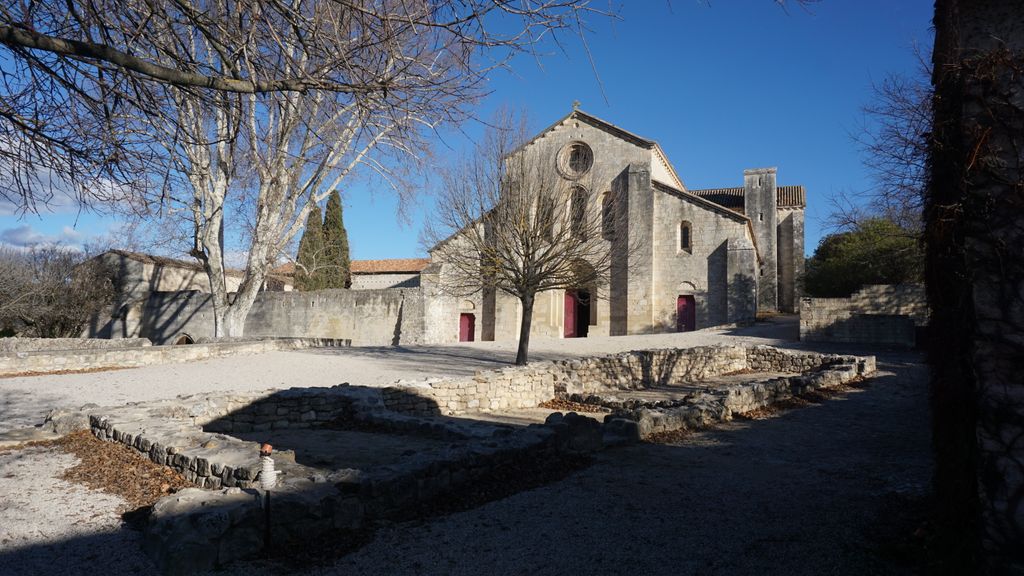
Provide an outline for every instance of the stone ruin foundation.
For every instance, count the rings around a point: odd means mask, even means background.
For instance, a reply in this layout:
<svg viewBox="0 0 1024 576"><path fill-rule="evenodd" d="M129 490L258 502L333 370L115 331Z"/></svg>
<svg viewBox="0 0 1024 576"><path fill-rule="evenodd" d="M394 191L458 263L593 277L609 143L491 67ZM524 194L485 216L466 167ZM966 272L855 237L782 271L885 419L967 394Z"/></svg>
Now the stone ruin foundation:
<svg viewBox="0 0 1024 576"><path fill-rule="evenodd" d="M875 358L785 351L765 346L711 346L699 348L634 351L602 357L545 362L481 372L466 378L437 378L373 388L342 385L326 388L296 388L249 394L204 394L88 411L90 429L98 438L131 446L157 463L174 468L199 486L163 498L154 505L146 529L145 550L166 574L187 574L263 553L269 525L275 548L344 530L357 530L465 487L512 461L553 462L566 456L634 442L659 432L703 428L814 389L833 387L874 373ZM519 426L459 417L464 414L532 408L554 398L582 401L611 409L602 422L581 415L554 413L543 423ZM260 487L259 441L276 441L273 458L279 477L266 512L266 494Z"/></svg>

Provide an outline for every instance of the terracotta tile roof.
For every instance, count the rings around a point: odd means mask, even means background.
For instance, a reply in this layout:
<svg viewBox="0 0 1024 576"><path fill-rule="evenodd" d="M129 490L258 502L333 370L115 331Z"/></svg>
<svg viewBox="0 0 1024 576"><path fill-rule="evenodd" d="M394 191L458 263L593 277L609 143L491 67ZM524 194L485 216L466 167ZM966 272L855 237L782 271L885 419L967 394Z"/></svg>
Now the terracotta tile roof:
<svg viewBox="0 0 1024 576"><path fill-rule="evenodd" d="M721 188L694 190L688 191L692 194L713 202L721 206L735 210L740 212L744 211L744 187L737 187L735 188Z"/></svg>
<svg viewBox="0 0 1024 576"><path fill-rule="evenodd" d="M351 273L356 274L408 273L417 273L421 271L430 264L430 258L412 258L408 259L359 260L351 261Z"/></svg>
<svg viewBox="0 0 1024 576"><path fill-rule="evenodd" d="M291 261L271 269L268 273L269 274L277 276L292 276L294 273L295 265Z"/></svg>
<svg viewBox="0 0 1024 576"><path fill-rule="evenodd" d="M744 212L744 187L732 187L730 188L719 188L695 190L689 190L691 194L707 199L720 205L740 212ZM806 192L803 186L777 186L777 206L783 208L801 208L806 207Z"/></svg>
<svg viewBox="0 0 1024 576"><path fill-rule="evenodd" d="M777 204L781 207L806 207L806 192L803 186L779 186L777 189Z"/></svg>

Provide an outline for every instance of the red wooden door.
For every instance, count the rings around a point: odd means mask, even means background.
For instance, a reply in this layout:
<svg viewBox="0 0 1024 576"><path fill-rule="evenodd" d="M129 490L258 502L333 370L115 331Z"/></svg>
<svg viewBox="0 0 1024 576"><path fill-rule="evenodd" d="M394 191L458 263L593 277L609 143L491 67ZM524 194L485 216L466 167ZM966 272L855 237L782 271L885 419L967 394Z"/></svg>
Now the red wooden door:
<svg viewBox="0 0 1024 576"><path fill-rule="evenodd" d="M576 300L575 293L571 291L566 291L564 301L564 327L563 336L567 338L576 337Z"/></svg>
<svg viewBox="0 0 1024 576"><path fill-rule="evenodd" d="M677 332L691 331L695 330L695 302L694 298L691 294L690 296L679 296L677 299Z"/></svg>
<svg viewBox="0 0 1024 576"><path fill-rule="evenodd" d="M471 313L460 313L460 327L459 342L470 342L474 341L475 327L475 315Z"/></svg>

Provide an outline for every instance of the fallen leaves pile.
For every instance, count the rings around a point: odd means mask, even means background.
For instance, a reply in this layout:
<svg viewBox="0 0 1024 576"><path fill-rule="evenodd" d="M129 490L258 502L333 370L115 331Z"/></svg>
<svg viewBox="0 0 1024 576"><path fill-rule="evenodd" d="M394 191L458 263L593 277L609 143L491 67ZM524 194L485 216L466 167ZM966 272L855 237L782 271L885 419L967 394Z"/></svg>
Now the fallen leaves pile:
<svg viewBox="0 0 1024 576"><path fill-rule="evenodd" d="M100 441L88 431L78 431L51 441L41 442L36 445L52 446L80 458L79 463L64 472L62 479L122 497L127 502L126 511L150 506L160 498L184 488L196 486L169 467L157 465L134 450L118 443Z"/></svg>
<svg viewBox="0 0 1024 576"><path fill-rule="evenodd" d="M644 441L649 443L664 444L677 444L686 440L693 434L693 431L684 428L671 431L659 432L654 433L647 436Z"/></svg>
<svg viewBox="0 0 1024 576"><path fill-rule="evenodd" d="M610 412L610 409L600 405L580 403L562 399L555 398L541 403L537 407L566 412L603 413Z"/></svg>

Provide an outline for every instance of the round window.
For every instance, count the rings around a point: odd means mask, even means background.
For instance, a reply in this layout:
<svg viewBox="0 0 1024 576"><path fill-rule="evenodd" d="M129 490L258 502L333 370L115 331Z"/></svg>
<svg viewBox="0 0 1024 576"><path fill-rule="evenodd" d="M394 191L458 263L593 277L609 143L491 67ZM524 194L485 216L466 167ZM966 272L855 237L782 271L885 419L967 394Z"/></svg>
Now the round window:
<svg viewBox="0 0 1024 576"><path fill-rule="evenodd" d="M573 142L564 147L559 154L558 161L558 166L561 173L568 178L578 178L587 173L593 165L593 153L590 147L582 142Z"/></svg>

